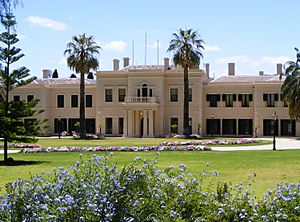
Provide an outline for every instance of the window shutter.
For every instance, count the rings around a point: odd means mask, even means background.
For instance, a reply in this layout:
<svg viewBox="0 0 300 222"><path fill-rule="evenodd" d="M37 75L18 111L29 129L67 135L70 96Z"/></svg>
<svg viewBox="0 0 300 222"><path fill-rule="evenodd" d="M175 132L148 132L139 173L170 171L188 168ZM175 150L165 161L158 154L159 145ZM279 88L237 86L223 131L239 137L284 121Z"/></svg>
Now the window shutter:
<svg viewBox="0 0 300 222"><path fill-rule="evenodd" d="M269 94L263 94L263 101L267 101L267 95Z"/></svg>
<svg viewBox="0 0 300 222"><path fill-rule="evenodd" d="M233 101L236 101L236 94L233 94Z"/></svg>
<svg viewBox="0 0 300 222"><path fill-rule="evenodd" d="M253 101L253 95L251 94L249 94L249 101Z"/></svg>
<svg viewBox="0 0 300 222"><path fill-rule="evenodd" d="M222 94L222 101L226 101L226 94Z"/></svg>
<svg viewBox="0 0 300 222"><path fill-rule="evenodd" d="M220 94L218 94L217 96L216 94L217 101L220 101Z"/></svg>

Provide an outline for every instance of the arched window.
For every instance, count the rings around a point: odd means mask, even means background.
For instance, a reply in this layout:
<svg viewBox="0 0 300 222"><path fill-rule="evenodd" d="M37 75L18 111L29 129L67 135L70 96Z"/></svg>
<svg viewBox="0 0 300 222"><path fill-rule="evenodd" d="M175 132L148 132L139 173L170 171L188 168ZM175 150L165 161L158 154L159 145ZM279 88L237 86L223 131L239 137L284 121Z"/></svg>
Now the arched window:
<svg viewBox="0 0 300 222"><path fill-rule="evenodd" d="M142 97L148 97L148 89L147 84L143 84L142 87Z"/></svg>

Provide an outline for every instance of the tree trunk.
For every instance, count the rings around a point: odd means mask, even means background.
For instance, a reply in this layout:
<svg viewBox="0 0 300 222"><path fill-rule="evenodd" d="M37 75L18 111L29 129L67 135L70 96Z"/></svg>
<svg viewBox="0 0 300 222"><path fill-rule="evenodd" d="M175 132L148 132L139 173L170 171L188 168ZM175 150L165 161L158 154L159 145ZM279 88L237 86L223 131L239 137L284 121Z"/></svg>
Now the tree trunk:
<svg viewBox="0 0 300 222"><path fill-rule="evenodd" d="M188 68L186 65L184 68L184 98L183 115L183 135L187 138L189 138L191 133L190 134L189 119L189 99L188 101L189 93L189 85L188 72Z"/></svg>
<svg viewBox="0 0 300 222"><path fill-rule="evenodd" d="M6 163L8 159L8 141L6 137L4 139L4 162Z"/></svg>
<svg viewBox="0 0 300 222"><path fill-rule="evenodd" d="M86 129L85 112L85 84L84 73L81 73L80 76L80 137L81 139L85 139L86 135Z"/></svg>

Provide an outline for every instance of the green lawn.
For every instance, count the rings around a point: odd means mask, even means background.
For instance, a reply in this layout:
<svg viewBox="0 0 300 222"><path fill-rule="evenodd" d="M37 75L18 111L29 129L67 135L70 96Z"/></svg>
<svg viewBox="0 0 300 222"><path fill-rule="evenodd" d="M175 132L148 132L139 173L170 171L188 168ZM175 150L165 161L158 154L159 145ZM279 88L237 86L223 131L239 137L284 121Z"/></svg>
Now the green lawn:
<svg viewBox="0 0 300 222"><path fill-rule="evenodd" d="M284 151L238 151L234 152L196 151L162 151L159 157L159 167L165 168L171 165L178 166L181 162L188 166L188 171L194 174L195 176L200 175L203 169L207 169L206 164L211 163L209 170L217 170L219 174L218 180L225 181L229 181L236 183L246 180L254 171L257 175L253 187L259 195L274 187L277 181L283 181L295 182L299 182L300 174L300 150L286 150ZM61 166L68 167L79 159L79 153L45 153L23 154L10 154L15 160L40 161L38 164L17 166L0 166L0 186L2 189L0 193L4 193L3 187L6 183L11 182L17 178L29 179L30 174L36 174L42 172L52 172L53 168ZM156 152L115 152L111 160L122 165L127 164L137 156L148 159L156 158ZM84 153L85 159L93 153ZM106 152L98 152L97 155L104 155ZM146 138L143 143L147 142ZM109 141L104 140L103 142Z"/></svg>
<svg viewBox="0 0 300 222"><path fill-rule="evenodd" d="M44 147L48 147L69 146L85 147L90 146L102 146L106 147L111 146L142 146L159 145L161 142L168 141L172 142L177 141L190 141L190 139L185 139L163 138L124 138L119 137L115 138L107 138L103 140L81 140L70 138L63 138L59 139L49 138L43 138L39 139L37 143ZM258 143L244 144L245 145L262 145L269 144L272 142L270 141L264 140ZM224 140L229 139L227 138L212 138L215 140ZM199 140L194 140L197 141L201 141ZM208 140L210 139L206 139L204 140Z"/></svg>

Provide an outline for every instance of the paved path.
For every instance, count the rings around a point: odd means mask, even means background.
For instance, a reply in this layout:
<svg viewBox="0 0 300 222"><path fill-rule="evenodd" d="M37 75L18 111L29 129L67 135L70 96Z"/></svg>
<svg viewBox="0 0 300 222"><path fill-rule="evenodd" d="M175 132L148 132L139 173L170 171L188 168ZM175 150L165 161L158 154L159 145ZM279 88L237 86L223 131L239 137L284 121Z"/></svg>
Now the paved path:
<svg viewBox="0 0 300 222"><path fill-rule="evenodd" d="M276 148L277 150L296 149L300 149L300 140L292 138L282 138L278 137L277 139L276 137ZM219 147L212 147L212 150L219 151L228 151L247 150L272 150L273 148L273 142L272 144L257 146L241 146L223 147L225 146ZM273 138L257 138L263 140L268 140L273 141Z"/></svg>
<svg viewBox="0 0 300 222"><path fill-rule="evenodd" d="M278 137L277 139L276 137L276 149L279 150L296 149L300 149L300 139L296 138L282 138ZM253 146L232 146L224 147L226 146L216 147L212 147L212 150L217 151L230 151L249 150L272 150L273 148L273 144L267 144L269 145ZM8 150L8 153L17 153L20 151L18 150ZM257 138L263 140L268 140L273 141L273 139L271 138ZM3 154L3 150L0 150L0 155Z"/></svg>

